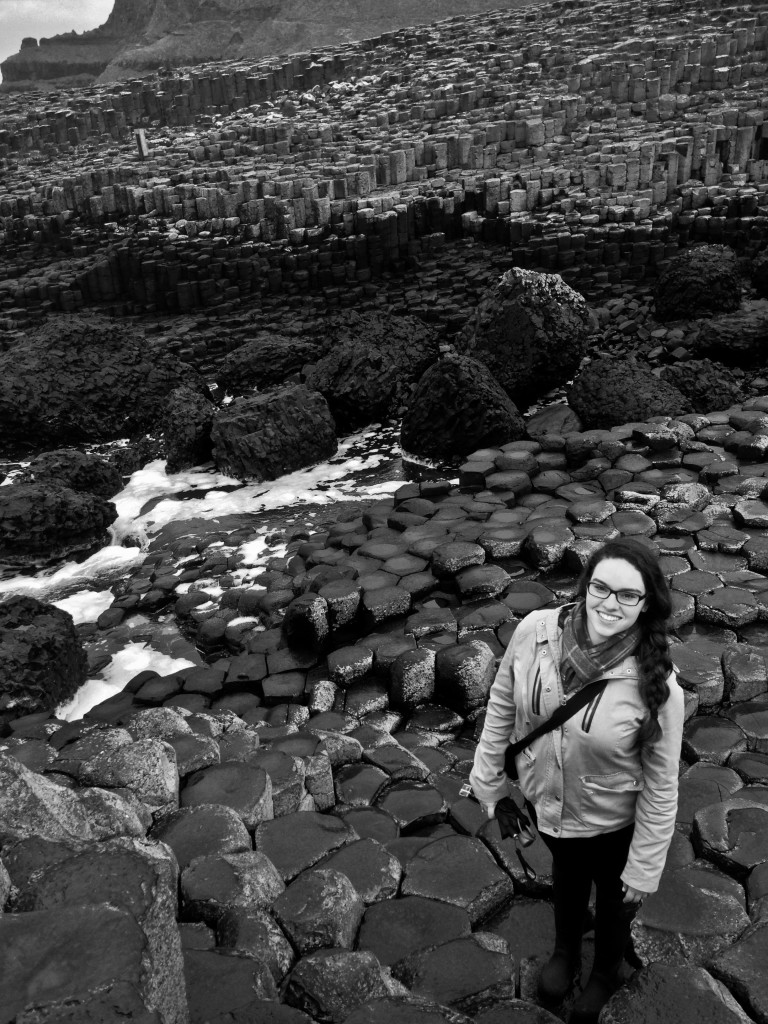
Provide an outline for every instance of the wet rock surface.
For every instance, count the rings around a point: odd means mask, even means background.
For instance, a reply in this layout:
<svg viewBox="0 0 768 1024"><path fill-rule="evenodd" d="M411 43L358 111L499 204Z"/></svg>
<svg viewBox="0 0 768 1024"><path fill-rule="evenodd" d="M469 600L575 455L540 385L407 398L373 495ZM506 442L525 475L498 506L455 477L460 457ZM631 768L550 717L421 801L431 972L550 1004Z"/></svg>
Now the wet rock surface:
<svg viewBox="0 0 768 1024"><path fill-rule="evenodd" d="M614 995L602 1013L605 1024L628 1024L632 1021L645 1019L652 1020L654 1016L664 1019L670 1016L684 1024L699 1022L708 1022L720 1024L746 1024L750 1019L726 988L701 967L684 967L655 962L638 973L626 988Z"/></svg>

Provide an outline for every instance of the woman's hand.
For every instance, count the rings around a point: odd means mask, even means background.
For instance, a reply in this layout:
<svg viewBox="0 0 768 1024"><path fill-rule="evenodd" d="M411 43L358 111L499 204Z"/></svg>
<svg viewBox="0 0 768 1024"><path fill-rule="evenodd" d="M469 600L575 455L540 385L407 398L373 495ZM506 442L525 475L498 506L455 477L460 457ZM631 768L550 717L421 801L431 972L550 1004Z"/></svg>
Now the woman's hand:
<svg viewBox="0 0 768 1024"><path fill-rule="evenodd" d="M633 903L637 905L642 904L644 898L648 895L647 893L627 885L623 885L624 896L623 903Z"/></svg>

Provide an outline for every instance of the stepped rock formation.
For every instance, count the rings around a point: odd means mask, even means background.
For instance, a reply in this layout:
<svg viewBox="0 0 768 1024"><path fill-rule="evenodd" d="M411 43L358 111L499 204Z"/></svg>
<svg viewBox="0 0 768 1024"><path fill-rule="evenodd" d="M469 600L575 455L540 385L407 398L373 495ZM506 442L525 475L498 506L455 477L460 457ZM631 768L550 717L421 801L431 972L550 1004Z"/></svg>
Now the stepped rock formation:
<svg viewBox="0 0 768 1024"><path fill-rule="evenodd" d="M409 25L424 24L456 14L473 13L499 7L523 6L520 0L387 0L287 0L278 4L271 0L115 0L113 11L103 26L80 34L73 32L38 41L25 39L19 52L0 64L5 87L26 88L49 83L83 84L96 80L100 82L125 81L167 67L188 66L221 59L252 58L283 52L307 51L320 46L363 39Z"/></svg>

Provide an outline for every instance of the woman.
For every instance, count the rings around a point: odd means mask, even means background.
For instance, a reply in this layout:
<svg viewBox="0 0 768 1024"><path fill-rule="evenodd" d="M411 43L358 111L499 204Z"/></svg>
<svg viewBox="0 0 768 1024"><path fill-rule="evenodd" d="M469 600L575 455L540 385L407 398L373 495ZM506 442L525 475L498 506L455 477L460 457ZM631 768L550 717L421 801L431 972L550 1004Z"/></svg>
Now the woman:
<svg viewBox="0 0 768 1024"><path fill-rule="evenodd" d="M579 580L577 601L573 605L531 613L519 625L503 657L491 690L485 722L470 778L475 795L493 817L495 805L509 794L509 781L503 770L505 748L548 719L557 707L585 683L608 677L605 688L561 727L539 737L516 758L520 787L543 840L552 854L555 950L540 974L539 995L546 1004L560 1003L581 971L581 945L592 882L596 885L594 966L590 978L574 1004L570 1022L593 1022L616 986L632 919L644 896L656 890L673 833L677 807L677 781L683 722L683 695L674 674L664 625L671 611L669 592L654 550L637 540L622 538L608 542L591 556Z"/></svg>

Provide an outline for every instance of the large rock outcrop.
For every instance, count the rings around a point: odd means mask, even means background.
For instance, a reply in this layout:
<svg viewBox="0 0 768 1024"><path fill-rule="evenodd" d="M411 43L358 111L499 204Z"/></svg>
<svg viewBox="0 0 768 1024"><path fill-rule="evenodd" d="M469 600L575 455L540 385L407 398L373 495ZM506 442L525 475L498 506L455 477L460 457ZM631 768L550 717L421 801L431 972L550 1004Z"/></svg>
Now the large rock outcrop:
<svg viewBox="0 0 768 1024"><path fill-rule="evenodd" d="M670 262L660 275L655 292L656 317L663 320L688 319L738 310L741 299L741 286L736 254L730 247L721 245L702 245L683 251Z"/></svg>
<svg viewBox="0 0 768 1024"><path fill-rule="evenodd" d="M68 448L45 452L31 461L23 473L16 478L16 483L35 483L39 485L50 485L69 488L75 491L89 493L107 500L122 489L122 477L120 472L114 465L99 457L73 448Z"/></svg>
<svg viewBox="0 0 768 1024"><path fill-rule="evenodd" d="M32 437L37 445L116 439L150 429L161 419L167 394L185 382L204 394L207 389L196 371L167 354L152 351L133 325L101 315L66 314L50 317L0 356L0 433L8 444L28 445Z"/></svg>
<svg viewBox="0 0 768 1024"><path fill-rule="evenodd" d="M695 355L710 357L734 367L765 367L768 346L768 301L764 299L746 301L739 310L721 314L701 323L692 345Z"/></svg>
<svg viewBox="0 0 768 1024"><path fill-rule="evenodd" d="M692 403L678 389L654 375L649 367L643 366L631 359L604 357L591 361L575 378L569 392L568 403L578 415L586 429L608 428L633 421L642 421L656 415L674 416L692 412Z"/></svg>
<svg viewBox="0 0 768 1024"><path fill-rule="evenodd" d="M321 339L297 338L259 330L252 339L228 353L217 372L217 382L222 391L237 396L246 394L254 389L263 389L286 382L294 374L299 373L305 364L314 362L322 355L326 348Z"/></svg>
<svg viewBox="0 0 768 1024"><path fill-rule="evenodd" d="M662 369L661 376L664 381L676 388L691 402L694 411L702 413L716 409L726 409L743 399L742 381L726 366L708 359L700 359L671 364Z"/></svg>
<svg viewBox="0 0 768 1024"><path fill-rule="evenodd" d="M415 317L388 317L373 313L367 314L344 311L323 322L323 333L330 341L328 353L306 371L305 380L308 386L324 395L340 430L347 431L395 413L408 394L410 387L439 356L435 332Z"/></svg>
<svg viewBox="0 0 768 1024"><path fill-rule="evenodd" d="M107 529L117 517L116 505L92 493L73 490L56 484L22 483L0 488L0 561L15 566L40 565L103 545L107 539Z"/></svg>
<svg viewBox="0 0 768 1024"><path fill-rule="evenodd" d="M585 299L556 275L540 273L513 267L483 297L462 337L460 348L468 355L484 363L501 386L517 405L526 405L551 388L566 381L576 370L586 351L588 339L595 325Z"/></svg>
<svg viewBox="0 0 768 1024"><path fill-rule="evenodd" d="M243 480L269 480L330 457L338 449L333 419L323 396L301 385L291 385L286 387L252 397L238 399L218 412L212 426L213 457L219 469Z"/></svg>
<svg viewBox="0 0 768 1024"><path fill-rule="evenodd" d="M72 698L78 688L86 681L87 659L76 633L72 618L68 613L30 597L16 596L0 602L0 708L11 707L24 712L49 711Z"/></svg>
<svg viewBox="0 0 768 1024"><path fill-rule="evenodd" d="M162 425L166 456L166 472L173 473L210 461L212 448L211 441L211 430L215 407L202 393L187 385L183 385L171 392L165 408Z"/></svg>
<svg viewBox="0 0 768 1024"><path fill-rule="evenodd" d="M523 421L516 407L482 362L463 356L453 356L435 362L420 379L411 397L402 422L401 443L404 450L410 454L440 461L453 461L462 458L478 448L506 443L521 438L524 431Z"/></svg>

